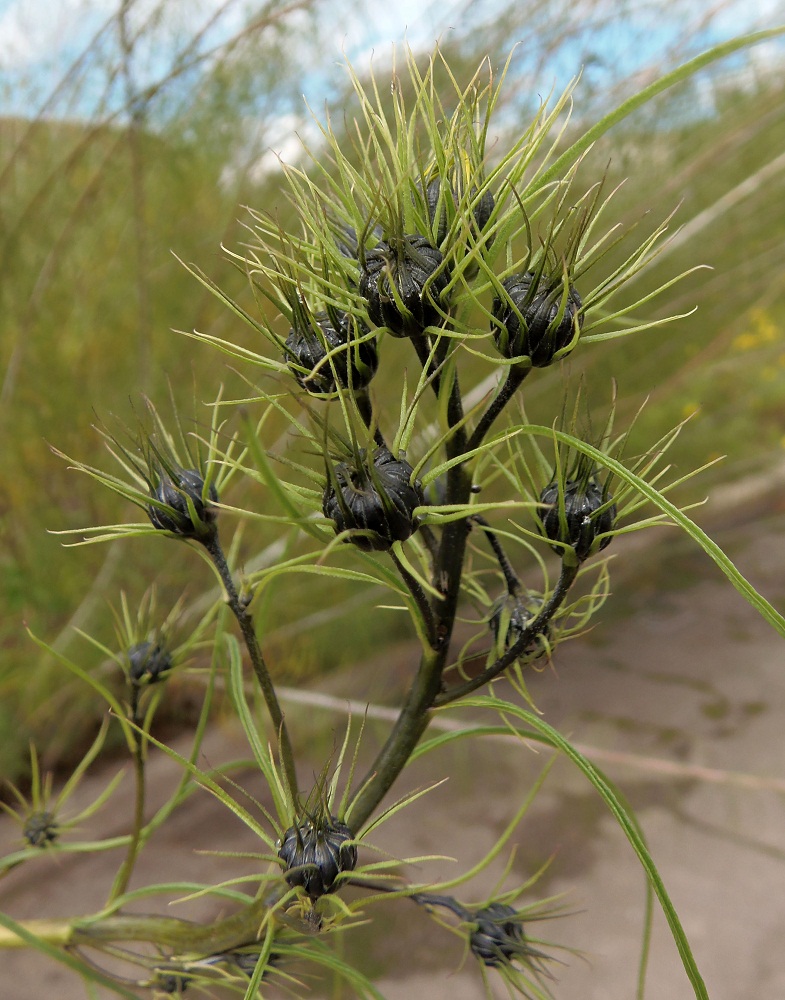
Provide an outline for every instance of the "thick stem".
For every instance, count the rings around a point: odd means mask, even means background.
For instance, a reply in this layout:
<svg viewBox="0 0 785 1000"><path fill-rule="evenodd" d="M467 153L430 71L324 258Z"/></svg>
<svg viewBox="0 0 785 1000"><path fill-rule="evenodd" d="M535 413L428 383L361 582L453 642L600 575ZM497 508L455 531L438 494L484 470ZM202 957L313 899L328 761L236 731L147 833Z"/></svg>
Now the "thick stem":
<svg viewBox="0 0 785 1000"><path fill-rule="evenodd" d="M284 718L274 687L265 663L251 617L241 602L217 535L203 543L221 578L226 594L228 604L238 623L248 651L252 666L273 723L278 734L281 759L292 803L296 803L298 788L293 750Z"/></svg>
<svg viewBox="0 0 785 1000"><path fill-rule="evenodd" d="M561 606L578 573L579 565L567 565L563 562L559 579L546 604L532 622L527 626L513 645L492 665L471 679L440 694L435 700L434 707L441 707L464 697L488 683L509 667L544 630L555 613Z"/></svg>
<svg viewBox="0 0 785 1000"><path fill-rule="evenodd" d="M115 915L96 919L90 918L20 921L20 928L49 944L65 947L88 946L111 942L148 942L180 952L204 955L218 954L257 941L260 927L270 904L268 900L260 898L232 915L207 926L174 917L138 915ZM29 942L8 928L0 927L0 950L30 947Z"/></svg>
<svg viewBox="0 0 785 1000"><path fill-rule="evenodd" d="M458 603L469 524L468 519L459 519L444 526L434 571L434 582L443 595L433 602L437 648L423 654L418 670L397 720L384 745L381 749L349 810L349 819L353 829L359 830L374 811L403 769L429 723L431 710L442 687L442 674L447 661ZM447 476L446 503L467 503L470 495L471 479L462 463L449 469ZM466 446L461 427L446 443L448 457L457 457ZM459 397L448 410L451 420L462 418L462 408Z"/></svg>

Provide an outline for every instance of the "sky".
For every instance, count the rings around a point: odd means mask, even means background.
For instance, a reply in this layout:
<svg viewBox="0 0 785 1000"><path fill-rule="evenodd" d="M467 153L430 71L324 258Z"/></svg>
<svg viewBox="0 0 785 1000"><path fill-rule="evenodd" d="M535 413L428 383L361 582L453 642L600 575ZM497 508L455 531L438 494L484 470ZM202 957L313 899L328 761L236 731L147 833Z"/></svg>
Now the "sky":
<svg viewBox="0 0 785 1000"><path fill-rule="evenodd" d="M106 93L106 55L117 52L118 32L112 19L120 0L0 0L0 114L30 115L39 112L67 117L93 117L103 99L99 113L111 113L124 102L121 81L117 81L112 92ZM333 17L334 3L318 0L322 12L318 53L324 67L347 56L356 67L365 66L374 51L378 56L405 39L414 48L429 46L454 23L465 33L476 23L487 22L507 5L498 0L372 0L365 9L373 16ZM665 0L634 0L625 19L613 15L621 9L619 0L594 0L593 8L606 16L606 25L594 39L595 47L605 55L606 67L631 73L677 41L680 22L670 13L677 7ZM160 77L171 62L172 50L192 33L194 25L213 24L203 38L204 49L225 41L242 27L247 9L260 6L248 0L168 0L152 46L140 47L134 61L135 82L141 86ZM713 0L718 12L712 20L712 41L758 27L785 23L785 0ZM562 88L579 67L577 50L567 43L549 67L552 77L542 85ZM314 64L302 74L301 84L307 101L318 106L325 97L326 75ZM146 26L161 0L131 0L129 23L132 32ZM87 51L91 53L79 66L85 84L78 88L62 88L63 97L51 101L66 70ZM693 8L696 16L708 9L706 0L680 0L679 10ZM565 19L578 16L580 0L563 6ZM352 9L348 2L337 7L338 11ZM552 0L555 10L561 0Z"/></svg>

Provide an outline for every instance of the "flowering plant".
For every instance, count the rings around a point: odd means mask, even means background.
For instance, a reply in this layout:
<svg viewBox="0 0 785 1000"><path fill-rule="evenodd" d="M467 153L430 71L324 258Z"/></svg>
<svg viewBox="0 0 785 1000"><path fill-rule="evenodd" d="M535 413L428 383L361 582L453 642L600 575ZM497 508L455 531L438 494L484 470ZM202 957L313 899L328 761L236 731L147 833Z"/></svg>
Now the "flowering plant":
<svg viewBox="0 0 785 1000"><path fill-rule="evenodd" d="M613 198L602 178L584 177L585 154L593 139L636 105L750 39L717 48L651 86L570 144L568 122L572 86L505 146L490 131L504 81L485 63L461 85L438 50L424 67L410 54L389 91L352 73L357 109L351 141L328 120L308 165L282 167L296 220L285 228L272 213L252 211L248 246L228 253L250 279L257 307L236 302L196 266L191 272L259 337L253 348L203 332L189 335L252 367L250 399L213 402L209 432L178 420L173 430L150 402L148 420L129 436L103 432L117 471L109 472L69 459L75 467L137 505L143 521L68 531L82 543L152 535L184 543L214 570L223 594L178 646L179 606L159 625L152 597L134 617L124 600L118 620L114 682L83 676L105 700L134 760L136 792L131 832L111 845L126 852L102 913L34 929L0 916L5 948L36 940L86 978L126 997L147 986L170 996L190 988L255 997L277 984L296 990L303 965L343 978L359 996L380 996L370 979L331 947L340 930L370 918L379 902L417 906L462 937L488 988L495 975L527 998L551 997L553 950L529 929L536 918L553 911L554 900L531 900L533 884L501 886L479 904L452 895L510 844L545 771L483 861L454 879L413 882L401 875L402 860L374 855L374 831L424 792L388 797L413 761L438 750L454 733L427 734L435 719L462 712L461 739L504 734L564 753L595 787L626 834L663 908L697 997L707 996L684 933L634 817L610 783L531 703L526 676L555 660L560 643L583 630L609 595L608 547L616 536L670 520L689 532L777 629L785 623L669 497L686 477L671 478L663 459L679 428L630 457L629 428L617 432L613 402L598 434L582 434L583 393L561 389L551 424L530 422L523 405L528 382L597 341L630 335L680 317L642 315L683 273L637 300L626 291L667 241L667 220L641 238L613 224ZM254 610L275 580L300 574L361 585L407 614L420 650L388 734L379 746L351 719L342 742L308 782L298 739L279 692ZM140 852L179 804L199 786L210 792L246 825L259 848L253 892L202 884L188 892L232 901L235 910L209 924L126 912L131 903L173 887L129 888ZM204 771L197 762L219 678L225 685L270 800L247 808L227 767ZM207 665L207 683L191 754L183 756L152 733L153 718L171 676ZM28 846L3 861L6 869L61 844L59 809L73 781L50 809L38 781L30 804L20 793L14 808ZM278 525L288 540L272 561L242 573L239 555L242 527L258 519ZM150 817L146 805L146 763L151 747L169 755L182 769L182 782L167 805ZM231 483L243 478L262 496L257 505L231 506ZM133 980L106 969L118 956L139 970ZM80 666L60 655L63 664L81 677ZM77 774L99 751L104 731Z"/></svg>

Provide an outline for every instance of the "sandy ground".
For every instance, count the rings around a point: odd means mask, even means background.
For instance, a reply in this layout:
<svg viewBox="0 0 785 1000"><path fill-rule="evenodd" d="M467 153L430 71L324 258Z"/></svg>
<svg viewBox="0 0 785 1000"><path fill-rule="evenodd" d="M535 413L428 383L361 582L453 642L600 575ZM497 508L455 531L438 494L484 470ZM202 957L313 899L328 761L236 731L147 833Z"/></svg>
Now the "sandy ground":
<svg viewBox="0 0 785 1000"><path fill-rule="evenodd" d="M591 635L560 647L554 669L532 677L531 691L545 718L580 745L617 783L634 807L687 934L712 1000L780 1000L785 997L785 650L781 640L696 548L672 532L645 550L619 543L613 595ZM556 1000L634 1000L642 927L644 879L633 852L597 794L566 761L558 761L513 839L518 846L508 884L525 881L550 857L550 866L526 899L562 894L570 915L535 928L543 937L583 953L581 958L564 951L552 988ZM492 844L548 758L530 747L492 740L456 745L417 764L407 781L409 788L450 775L449 781L379 829L373 842L396 857L439 853L459 860L416 865L412 878L446 875L473 865ZM485 994L476 964L461 966L462 945L410 903L380 908L373 931L362 927L347 937L347 947L388 1000L472 1000ZM133 884L179 879L220 880L253 870L251 862L194 851L257 851L248 830L206 794L198 794L175 815L143 857ZM117 856L59 857L13 871L0 885L0 909L16 918L68 916L102 905ZM785 607L785 511L771 502L750 515L746 506L726 524L716 511L713 532L754 585L779 608ZM81 1000L87 994L71 972L32 952L0 953L0 1000ZM647 985L647 1000L686 1000L694 995L663 917L656 911ZM331 681L331 693L376 699L404 682L411 667L405 650L394 650L373 665ZM314 770L319 769L318 750L342 724L335 712L291 707L294 730L314 732ZM246 754L240 733L217 723L206 745L205 762L212 764ZM466 901L480 900L491 890L507 859L506 853L459 895ZM126 821L122 796L91 824L95 834L122 833ZM162 797L175 778L171 763L159 753L152 758L153 798ZM384 722L371 723L365 737L370 745L384 733ZM0 821L0 848L7 850L15 831ZM91 796L108 776L92 776L83 793ZM189 916L213 916L216 907L201 903ZM246 774L242 786L262 795L258 780Z"/></svg>

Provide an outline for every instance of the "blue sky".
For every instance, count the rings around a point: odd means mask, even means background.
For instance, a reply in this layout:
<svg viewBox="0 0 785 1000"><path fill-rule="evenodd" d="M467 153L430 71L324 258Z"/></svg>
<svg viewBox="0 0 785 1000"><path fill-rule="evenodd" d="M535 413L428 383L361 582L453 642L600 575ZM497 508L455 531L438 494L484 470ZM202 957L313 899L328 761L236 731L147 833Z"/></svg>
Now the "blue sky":
<svg viewBox="0 0 785 1000"><path fill-rule="evenodd" d="M106 26L100 44L93 47L94 61L83 66L83 87L70 89L71 102L51 103L49 114L92 117L101 98L107 101L105 110L114 111L124 99L119 81L107 95L105 71L99 53L116 53L117 31L111 20L119 0L0 0L0 113L30 115L42 108L70 65L85 51L94 35ZM319 35L319 68L313 62L300 81L307 100L318 106L324 98L330 67L347 55L356 66L363 67L374 50L383 58L392 44L406 39L414 47L428 47L455 23L466 33L474 23L488 22L506 6L498 0L397 0L387 3L375 1L367 7L373 15L343 19L330 17L334 5L319 0L323 13ZM678 6L667 0L633 5L634 15L623 18L613 16L620 9L615 0L586 0L607 23L591 37L592 47L601 54L585 71L600 88L606 76L633 73L677 41L691 7L694 21L706 10L705 0L680 0ZM241 27L249 4L246 0L168 0L162 23L155 32L155 45L140 50L133 67L138 85L156 79L171 61L171 54L193 28L218 15L203 44L208 47L221 43ZM718 10L705 37L707 44L750 29L785 22L785 0L725 0L714 5ZM537 83L545 89L561 89L580 68L578 42L565 43L548 66L549 79ZM135 0L131 9L131 30L145 24L160 0ZM564 7L564 19L580 17L580 1ZM527 39L520 58L526 60Z"/></svg>

